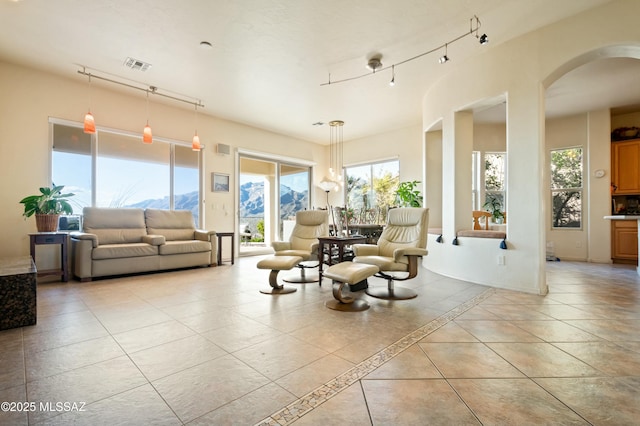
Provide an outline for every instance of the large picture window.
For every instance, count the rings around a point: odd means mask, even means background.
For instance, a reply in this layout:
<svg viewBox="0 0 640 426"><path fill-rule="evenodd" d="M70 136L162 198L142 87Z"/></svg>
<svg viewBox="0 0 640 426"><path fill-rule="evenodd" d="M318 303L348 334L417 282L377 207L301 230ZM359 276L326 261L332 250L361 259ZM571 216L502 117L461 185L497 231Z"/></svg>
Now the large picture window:
<svg viewBox="0 0 640 426"><path fill-rule="evenodd" d="M129 207L190 210L193 214L196 225L200 226L199 215L199 176L198 153L192 151L189 146L154 139L154 143L150 145L142 143L139 137L122 133L99 131L93 136L84 133L82 128L53 122L52 182L59 185L64 185L65 189L76 194L73 200L74 214L80 214L85 206L108 207Z"/></svg>
<svg viewBox="0 0 640 426"><path fill-rule="evenodd" d="M552 228L581 228L582 224L583 167L583 151L581 147L561 149L551 151L551 187L552 209Z"/></svg>
<svg viewBox="0 0 640 426"><path fill-rule="evenodd" d="M399 160L386 161L355 166L345 168L346 192L346 204L355 223L386 223L386 213L389 207L395 205L395 195L399 182Z"/></svg>

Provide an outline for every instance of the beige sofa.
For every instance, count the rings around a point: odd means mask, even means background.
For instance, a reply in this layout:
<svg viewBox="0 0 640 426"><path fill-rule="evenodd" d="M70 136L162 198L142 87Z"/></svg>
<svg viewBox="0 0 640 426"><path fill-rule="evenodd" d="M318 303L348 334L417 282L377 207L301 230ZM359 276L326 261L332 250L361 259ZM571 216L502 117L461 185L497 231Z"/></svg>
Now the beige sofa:
<svg viewBox="0 0 640 426"><path fill-rule="evenodd" d="M86 207L83 211L83 232L74 232L70 233L72 268L74 275L82 281L88 281L96 277L202 266L215 266L217 262L217 241L215 231L196 230L191 212L186 210L171 210L128 208L104 208Z"/></svg>

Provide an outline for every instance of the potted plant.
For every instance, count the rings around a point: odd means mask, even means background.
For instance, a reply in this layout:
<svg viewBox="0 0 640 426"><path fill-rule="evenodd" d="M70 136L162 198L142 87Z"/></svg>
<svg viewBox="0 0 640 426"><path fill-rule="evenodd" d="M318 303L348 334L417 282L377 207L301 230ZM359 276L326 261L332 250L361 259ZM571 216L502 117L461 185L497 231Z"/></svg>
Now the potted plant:
<svg viewBox="0 0 640 426"><path fill-rule="evenodd" d="M73 210L67 199L75 195L72 193L62 193L64 186L56 186L54 183L51 188L45 187L39 188L40 194L28 196L19 201L24 205L24 211L23 215L26 218L35 214L38 232L56 232L58 225L58 219L60 214L72 214Z"/></svg>
<svg viewBox="0 0 640 426"><path fill-rule="evenodd" d="M422 205L423 198L419 190L415 189L420 182L415 180L413 181L400 182L396 191L396 199L400 207L421 207Z"/></svg>
<svg viewBox="0 0 640 426"><path fill-rule="evenodd" d="M486 211L490 212L495 223L502 223L503 219L504 219L504 215L502 211L502 204L498 198L492 196L488 196L486 201L483 205Z"/></svg>

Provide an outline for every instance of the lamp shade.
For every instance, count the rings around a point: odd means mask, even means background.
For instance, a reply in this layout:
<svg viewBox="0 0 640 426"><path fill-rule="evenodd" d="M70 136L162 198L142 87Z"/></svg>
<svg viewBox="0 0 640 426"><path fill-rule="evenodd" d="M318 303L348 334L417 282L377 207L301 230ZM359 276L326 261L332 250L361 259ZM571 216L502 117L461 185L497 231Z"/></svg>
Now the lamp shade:
<svg viewBox="0 0 640 426"><path fill-rule="evenodd" d="M323 191L328 192L336 188L337 184L335 181L332 181L325 178L325 179L318 183L318 187L320 187Z"/></svg>
<svg viewBox="0 0 640 426"><path fill-rule="evenodd" d="M152 133L151 128L147 122L146 126L144 127L143 134L143 143L147 144L151 144L152 142Z"/></svg>
<svg viewBox="0 0 640 426"><path fill-rule="evenodd" d="M201 150L201 146L199 137L196 132L193 138L192 143L192 150L195 151L199 151Z"/></svg>
<svg viewBox="0 0 640 426"><path fill-rule="evenodd" d="M96 132L95 123L94 118L90 111L85 115L84 122L84 133L93 134L97 133Z"/></svg>

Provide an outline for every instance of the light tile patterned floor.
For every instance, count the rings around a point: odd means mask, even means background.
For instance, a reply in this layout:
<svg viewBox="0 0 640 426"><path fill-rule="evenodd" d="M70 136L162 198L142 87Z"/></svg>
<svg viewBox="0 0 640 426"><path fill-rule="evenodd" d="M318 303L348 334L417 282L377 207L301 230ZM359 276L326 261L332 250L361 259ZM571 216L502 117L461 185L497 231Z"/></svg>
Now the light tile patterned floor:
<svg viewBox="0 0 640 426"><path fill-rule="evenodd" d="M254 267L260 257L242 257L233 265L102 280L91 283L40 283L38 290L38 325L0 332L0 401L27 402L22 411L0 412L0 424L101 424L236 425L419 424L636 424L640 414L640 280L633 267L566 262L548 262L546 271L551 293L545 297L484 287L447 278L422 270L418 278L398 285L410 287L420 293L416 299L391 302L366 297L372 308L361 313L344 313L326 309L323 302L332 298L330 283L296 285L297 293L273 297L257 291L267 285L268 272ZM70 411L55 402L74 403L84 411ZM373 278L369 284L382 287L387 283Z"/></svg>

